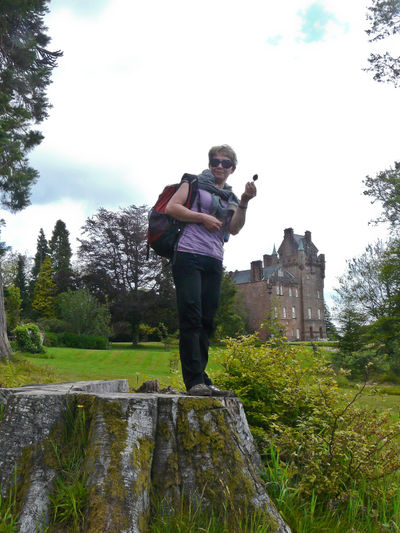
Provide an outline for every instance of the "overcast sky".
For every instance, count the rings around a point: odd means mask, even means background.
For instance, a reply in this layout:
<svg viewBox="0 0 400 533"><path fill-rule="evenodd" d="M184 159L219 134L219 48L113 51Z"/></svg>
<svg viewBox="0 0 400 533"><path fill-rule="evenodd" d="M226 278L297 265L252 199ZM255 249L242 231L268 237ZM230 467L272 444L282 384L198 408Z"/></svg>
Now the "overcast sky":
<svg viewBox="0 0 400 533"><path fill-rule="evenodd" d="M260 259L282 241L284 228L292 227L298 235L310 229L314 243L326 257L326 294L328 298L348 259L363 252L367 244L386 234L385 228L373 228L367 223L378 211L363 194L363 179L393 165L400 157L398 126L400 122L399 89L372 81L372 75L363 71L372 48L366 37L367 0L287 0L283 2L244 0L52 0L47 20L52 48L64 51L47 94L53 106L48 120L41 126L46 140L30 154L31 163L41 174L32 194L32 205L19 214L0 213L8 223L1 236L16 251L33 255L41 226L49 239L57 219L65 220L74 250L83 222L101 207L115 209L129 205L152 205L165 184L179 181L183 172L200 173L207 165L207 150L214 144L230 144L238 154L239 165L229 181L239 196L246 181L258 172L258 195L249 206L246 227L226 245L225 264L229 270L249 268L250 261ZM391 41L390 50L400 53L399 44Z"/></svg>

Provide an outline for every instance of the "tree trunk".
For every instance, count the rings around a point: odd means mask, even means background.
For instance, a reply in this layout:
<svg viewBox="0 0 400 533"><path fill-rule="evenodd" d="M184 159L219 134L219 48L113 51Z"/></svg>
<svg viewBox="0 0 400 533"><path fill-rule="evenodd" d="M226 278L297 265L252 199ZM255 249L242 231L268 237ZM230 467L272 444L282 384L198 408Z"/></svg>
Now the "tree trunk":
<svg viewBox="0 0 400 533"><path fill-rule="evenodd" d="M237 398L205 398L174 394L153 393L149 394L129 393L128 380L115 380L42 385L0 390L1 421L0 428L0 486L5 497L16 492L14 513L19 515L19 533L32 533L45 529L52 521L55 500L60 507L68 502L61 499L60 486L71 484L71 479L84 484L87 495L79 511L85 519L79 530L85 533L146 533L152 516L164 511L168 517L185 502L201 506L205 511L220 510L230 502L236 512L261 513L263 524L270 526L268 530L275 533L291 533L269 499L258 473L260 461L241 403ZM59 533L71 531L70 524L62 522L54 527Z"/></svg>
<svg viewBox="0 0 400 533"><path fill-rule="evenodd" d="M12 351L11 346L8 339L7 333L6 316L4 302L3 282L2 278L1 269L0 267L0 360L3 358L7 359L11 358Z"/></svg>

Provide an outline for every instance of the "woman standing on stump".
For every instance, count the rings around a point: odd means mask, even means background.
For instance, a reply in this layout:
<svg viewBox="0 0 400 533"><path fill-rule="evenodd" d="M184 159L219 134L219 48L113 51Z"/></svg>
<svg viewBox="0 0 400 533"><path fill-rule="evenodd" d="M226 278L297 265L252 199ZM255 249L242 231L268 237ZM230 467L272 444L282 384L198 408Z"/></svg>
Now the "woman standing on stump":
<svg viewBox="0 0 400 533"><path fill-rule="evenodd" d="M223 246L231 234L236 235L244 225L248 203L256 194L255 182L248 182L240 200L233 194L232 189L226 182L229 176L235 171L237 163L236 154L229 145L211 147L209 153L209 168L198 176L199 189L191 210L184 206L189 190L189 183L183 183L168 203L166 210L167 214L178 220L186 223L179 240L172 267L173 275L176 288L180 334L180 355L183 379L189 395L198 396L223 396L232 394L213 385L206 371L208 359L209 340L214 330L214 320L218 306L222 274Z"/></svg>

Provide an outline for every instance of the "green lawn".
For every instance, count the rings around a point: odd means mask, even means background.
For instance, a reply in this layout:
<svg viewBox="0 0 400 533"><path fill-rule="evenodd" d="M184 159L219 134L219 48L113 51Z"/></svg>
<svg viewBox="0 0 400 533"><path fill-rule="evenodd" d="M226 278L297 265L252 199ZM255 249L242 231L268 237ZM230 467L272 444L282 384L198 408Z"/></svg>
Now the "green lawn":
<svg viewBox="0 0 400 533"><path fill-rule="evenodd" d="M165 382L171 377L170 366L170 357L178 351L173 346L169 352L159 343L148 343L134 347L128 343L114 343L110 350L88 350L76 348L60 348L52 347L46 348L46 358L36 357L29 360L42 367L50 367L56 374L60 381L75 381L82 380L127 378L131 388L135 388L147 379L158 379Z"/></svg>
<svg viewBox="0 0 400 533"><path fill-rule="evenodd" d="M133 346L129 343L114 343L110 350L92 350L48 347L45 357L32 356L28 354L21 354L24 360L31 362L56 376L56 381L72 381L98 379L111 379L124 378L128 379L130 387L134 389L148 379L159 379L161 386L173 385L183 391L179 364L173 365L179 371L171 372L171 359L178 359L178 348L177 344L171 346L170 351L166 351L162 343L142 343L137 346ZM357 401L357 405L378 410L391 409L395 419L400 419L400 386L389 386L380 385L375 387L369 387L366 391ZM313 365L313 359L319 355L314 353L310 347L304 347L298 355L303 367L309 367ZM340 378L340 382L344 397L351 398L356 392L356 387L345 379ZM216 367L213 357L214 347L210 352L210 362L209 367L211 374ZM40 376L33 375L40 380Z"/></svg>
<svg viewBox="0 0 400 533"><path fill-rule="evenodd" d="M89 350L74 348L63 348L47 347L45 357L36 356L32 357L28 353L20 355L43 368L50 368L57 376L57 381L71 381L101 379L113 379L124 378L128 379L131 388L136 388L148 379L158 379L161 385L166 386L171 384L182 389L183 385L181 381L180 365L176 363L172 365L179 372L171 372L171 358L178 361L178 345L172 345L170 351L166 351L163 344L154 342L155 343L143 343L133 347L130 343L113 343L112 348L107 350ZM210 368L215 368L215 364L210 361Z"/></svg>

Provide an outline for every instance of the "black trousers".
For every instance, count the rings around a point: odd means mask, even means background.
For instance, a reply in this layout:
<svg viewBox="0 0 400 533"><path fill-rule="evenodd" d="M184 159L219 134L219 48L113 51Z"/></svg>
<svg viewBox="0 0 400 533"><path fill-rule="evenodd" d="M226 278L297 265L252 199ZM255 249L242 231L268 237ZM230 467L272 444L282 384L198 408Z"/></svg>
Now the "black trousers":
<svg viewBox="0 0 400 533"><path fill-rule="evenodd" d="M219 301L222 273L222 262L214 258L202 255L183 252L177 252L172 268L176 289L180 335L179 345L183 379L187 390L197 384L204 383L209 385L213 383L205 371L208 361L209 340L214 331L214 321Z"/></svg>

